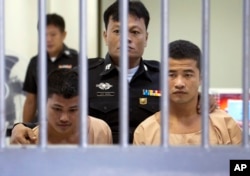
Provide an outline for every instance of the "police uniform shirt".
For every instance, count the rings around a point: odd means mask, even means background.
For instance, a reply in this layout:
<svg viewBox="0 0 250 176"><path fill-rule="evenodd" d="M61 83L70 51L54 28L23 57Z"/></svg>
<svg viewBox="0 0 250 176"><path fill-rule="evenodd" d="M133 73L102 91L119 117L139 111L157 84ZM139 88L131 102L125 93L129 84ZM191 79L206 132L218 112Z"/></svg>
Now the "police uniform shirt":
<svg viewBox="0 0 250 176"><path fill-rule="evenodd" d="M93 59L92 64L90 61L89 74L89 115L102 119L107 122L110 127L112 131L113 140L114 144L119 142L119 91L119 73L115 65L112 63L109 55L107 55L105 60L101 58ZM145 119L159 110L159 99L160 95L159 88L159 61L151 61L141 60L139 67L137 71L129 83L129 143L132 143L133 139L133 133L136 127ZM126 97L120 97L123 98L128 98Z"/></svg>
<svg viewBox="0 0 250 176"><path fill-rule="evenodd" d="M78 65L78 56L77 51L69 48L65 45L62 51L58 56L54 62L51 61L48 54L47 55L47 73L48 73L58 68L72 68ZM28 66L26 73L25 82L24 80L23 90L27 92L37 94L38 76L38 69L37 65L38 59L38 55L37 55L31 59Z"/></svg>

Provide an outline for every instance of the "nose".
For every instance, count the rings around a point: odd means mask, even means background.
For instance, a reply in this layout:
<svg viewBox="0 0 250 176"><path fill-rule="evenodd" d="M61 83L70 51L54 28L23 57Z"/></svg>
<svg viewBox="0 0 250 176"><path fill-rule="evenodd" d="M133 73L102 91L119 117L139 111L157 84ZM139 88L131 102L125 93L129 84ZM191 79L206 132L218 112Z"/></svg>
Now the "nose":
<svg viewBox="0 0 250 176"><path fill-rule="evenodd" d="M128 43L131 43L132 42L132 38L130 33L128 33Z"/></svg>
<svg viewBox="0 0 250 176"><path fill-rule="evenodd" d="M175 81L175 88L178 89L183 89L185 86L185 82L183 78L181 77L183 76L178 76Z"/></svg>
<svg viewBox="0 0 250 176"><path fill-rule="evenodd" d="M53 39L52 38L50 35L46 35L46 41L49 42Z"/></svg>
<svg viewBox="0 0 250 176"><path fill-rule="evenodd" d="M69 119L69 114L65 112L63 112L60 117L60 121L63 122L67 122Z"/></svg>

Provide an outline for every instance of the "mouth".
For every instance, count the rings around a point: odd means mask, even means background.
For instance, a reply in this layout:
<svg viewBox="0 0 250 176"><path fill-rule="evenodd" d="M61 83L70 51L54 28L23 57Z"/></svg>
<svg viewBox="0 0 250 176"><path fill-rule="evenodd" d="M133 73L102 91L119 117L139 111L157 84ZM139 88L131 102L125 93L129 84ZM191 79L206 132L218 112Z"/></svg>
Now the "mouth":
<svg viewBox="0 0 250 176"><path fill-rule="evenodd" d="M47 45L47 48L52 48L54 46L52 45Z"/></svg>
<svg viewBox="0 0 250 176"><path fill-rule="evenodd" d="M177 91L175 92L172 93L178 95L187 94L186 92L182 91Z"/></svg>
<svg viewBox="0 0 250 176"><path fill-rule="evenodd" d="M134 50L134 48L129 46L128 47L128 51L133 50ZM118 50L122 49L120 48L119 46Z"/></svg>
<svg viewBox="0 0 250 176"><path fill-rule="evenodd" d="M67 127L72 126L69 124L58 124L57 126L64 128Z"/></svg>

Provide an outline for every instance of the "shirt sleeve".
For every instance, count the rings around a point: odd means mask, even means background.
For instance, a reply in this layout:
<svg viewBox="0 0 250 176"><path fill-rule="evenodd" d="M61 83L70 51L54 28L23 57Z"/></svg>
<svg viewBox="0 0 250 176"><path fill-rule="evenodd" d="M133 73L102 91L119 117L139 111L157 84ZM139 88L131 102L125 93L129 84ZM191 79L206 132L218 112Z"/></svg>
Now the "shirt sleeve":
<svg viewBox="0 0 250 176"><path fill-rule="evenodd" d="M37 77L36 72L36 63L32 58L29 64L27 69L25 78L23 86L23 90L27 92L36 94L37 92L37 84L36 75Z"/></svg>

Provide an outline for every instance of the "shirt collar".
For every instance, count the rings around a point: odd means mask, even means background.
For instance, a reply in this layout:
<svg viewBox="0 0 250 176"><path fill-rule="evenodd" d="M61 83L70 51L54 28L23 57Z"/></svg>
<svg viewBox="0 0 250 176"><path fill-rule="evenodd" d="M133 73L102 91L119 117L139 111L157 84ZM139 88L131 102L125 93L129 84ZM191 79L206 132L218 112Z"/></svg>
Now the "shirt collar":
<svg viewBox="0 0 250 176"><path fill-rule="evenodd" d="M109 54L107 52L104 63L105 65L104 70L99 74L102 76L107 75L115 70L116 71L118 71L116 67L118 67L113 64L113 63L111 59ZM144 63L143 59L141 59L138 70L137 71L134 75L131 81L137 77L141 75L144 75L146 79L147 79L152 82L153 81L149 73L148 72L148 66Z"/></svg>
<svg viewBox="0 0 250 176"><path fill-rule="evenodd" d="M63 48L56 58L56 61L59 57L60 58L63 56L67 58L71 58L72 54L69 48L64 44L63 43ZM47 52L48 57L49 59L49 55Z"/></svg>
<svg viewBox="0 0 250 176"><path fill-rule="evenodd" d="M109 54L106 54L105 61L104 62L105 66L103 71L101 73L102 76L106 75L115 70L117 70L115 65L113 63L111 59Z"/></svg>

